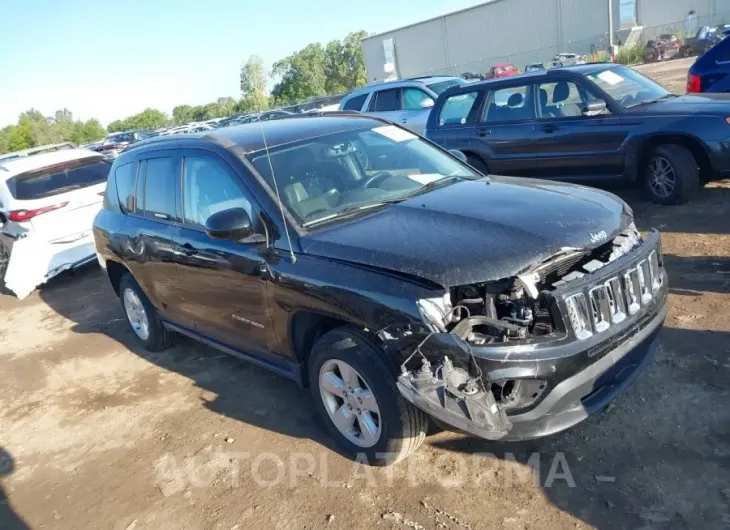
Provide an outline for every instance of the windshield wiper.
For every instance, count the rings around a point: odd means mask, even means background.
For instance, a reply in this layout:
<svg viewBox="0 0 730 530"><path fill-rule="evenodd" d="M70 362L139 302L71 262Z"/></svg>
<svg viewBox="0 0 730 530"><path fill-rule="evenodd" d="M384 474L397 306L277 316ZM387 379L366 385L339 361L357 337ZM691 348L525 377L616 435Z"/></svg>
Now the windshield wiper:
<svg viewBox="0 0 730 530"><path fill-rule="evenodd" d="M657 98L645 100L630 106L629 108L633 108L639 106L655 103L667 99L679 97L678 94L669 93Z"/></svg>
<svg viewBox="0 0 730 530"><path fill-rule="evenodd" d="M431 191L452 183L464 177L453 175L436 180L435 180L423 185L419 188L415 190L411 193L404 196L400 199L407 199L430 192Z"/></svg>
<svg viewBox="0 0 730 530"><path fill-rule="evenodd" d="M425 193L443 186L465 177L457 176L448 176L428 183L423 185L412 193L394 198L370 203L352 205L322 217L302 224L304 228L310 227L318 224L347 216L351 214L375 208L399 203L416 196Z"/></svg>
<svg viewBox="0 0 730 530"><path fill-rule="evenodd" d="M302 226L306 228L325 222L346 216L350 214L378 207L394 204L406 199L403 198L398 198L396 199L388 200L371 203L352 205L333 213L314 220L303 223Z"/></svg>

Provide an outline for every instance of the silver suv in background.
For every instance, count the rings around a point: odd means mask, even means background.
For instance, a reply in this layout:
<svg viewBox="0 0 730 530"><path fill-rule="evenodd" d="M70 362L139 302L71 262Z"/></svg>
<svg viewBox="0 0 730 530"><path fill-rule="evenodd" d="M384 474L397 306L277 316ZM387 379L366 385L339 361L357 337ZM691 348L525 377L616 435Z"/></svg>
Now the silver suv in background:
<svg viewBox="0 0 730 530"><path fill-rule="evenodd" d="M343 98L338 110L352 110L375 115L384 119L398 123L420 135L424 134L429 113L439 95L449 88L467 83L464 79L450 76L426 76L397 81L385 82L371 85L355 90Z"/></svg>

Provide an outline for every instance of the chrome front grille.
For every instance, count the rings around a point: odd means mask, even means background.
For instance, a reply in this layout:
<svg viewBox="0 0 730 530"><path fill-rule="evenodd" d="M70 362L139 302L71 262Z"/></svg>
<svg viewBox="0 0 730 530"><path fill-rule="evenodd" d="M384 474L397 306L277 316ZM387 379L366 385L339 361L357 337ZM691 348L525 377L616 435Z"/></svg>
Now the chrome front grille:
<svg viewBox="0 0 730 530"><path fill-rule="evenodd" d="M650 303L662 287L663 277L659 262L659 257L655 249L647 259L643 259L634 266L582 292L569 295L565 300L571 326L577 338L584 340L596 334L604 333L614 325L637 313L642 307Z"/></svg>

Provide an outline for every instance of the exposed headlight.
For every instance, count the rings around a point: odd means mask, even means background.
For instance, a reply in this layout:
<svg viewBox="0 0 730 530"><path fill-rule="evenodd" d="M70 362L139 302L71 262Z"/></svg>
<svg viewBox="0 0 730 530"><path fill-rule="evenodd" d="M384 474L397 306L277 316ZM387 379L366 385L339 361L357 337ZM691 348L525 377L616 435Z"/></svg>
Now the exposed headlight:
<svg viewBox="0 0 730 530"><path fill-rule="evenodd" d="M446 324L450 321L452 310L452 306L450 294L446 293L441 297L436 298L420 299L416 303L424 323L432 332L446 332Z"/></svg>

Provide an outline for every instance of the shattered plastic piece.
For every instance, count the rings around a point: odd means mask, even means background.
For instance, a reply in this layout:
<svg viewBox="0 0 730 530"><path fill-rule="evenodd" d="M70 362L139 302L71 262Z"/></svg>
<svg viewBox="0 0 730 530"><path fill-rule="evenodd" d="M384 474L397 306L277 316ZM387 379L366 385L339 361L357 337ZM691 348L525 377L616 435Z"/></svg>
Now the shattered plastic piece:
<svg viewBox="0 0 730 530"><path fill-rule="evenodd" d="M24 299L40 285L62 272L94 258L95 254L95 247L91 232L81 240L68 243L52 244L32 233L13 242L10 258L4 279L6 288L12 291L20 299Z"/></svg>
<svg viewBox="0 0 730 530"><path fill-rule="evenodd" d="M409 401L429 414L449 425L488 440L497 440L506 436L512 426L504 411L496 402L493 394L482 387L462 368L455 368L449 357L445 357L433 370L429 364L424 363L419 370L405 371L398 377L397 385L402 395Z"/></svg>
<svg viewBox="0 0 730 530"><path fill-rule="evenodd" d="M532 273L522 274L517 276L517 278L520 282L529 296L533 299L537 299L539 292L537 285L540 280L540 275L534 272Z"/></svg>

